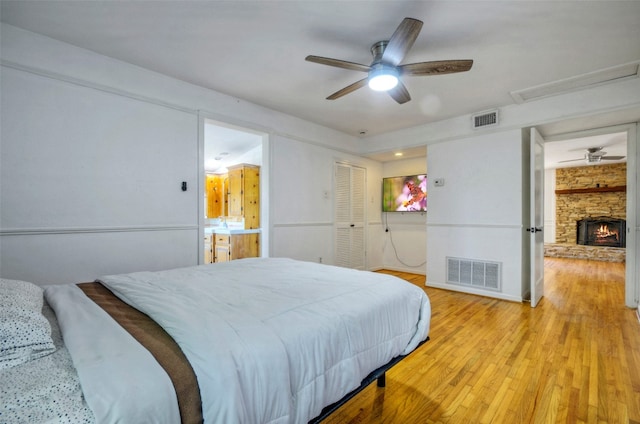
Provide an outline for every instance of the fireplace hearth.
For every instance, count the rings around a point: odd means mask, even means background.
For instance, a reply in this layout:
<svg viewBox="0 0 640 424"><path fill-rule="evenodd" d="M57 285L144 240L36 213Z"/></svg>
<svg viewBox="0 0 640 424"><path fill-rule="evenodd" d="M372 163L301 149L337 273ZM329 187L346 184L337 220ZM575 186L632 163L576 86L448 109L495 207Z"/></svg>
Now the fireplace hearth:
<svg viewBox="0 0 640 424"><path fill-rule="evenodd" d="M626 220L608 217L588 217L577 221L577 244L582 245L617 247L626 247Z"/></svg>

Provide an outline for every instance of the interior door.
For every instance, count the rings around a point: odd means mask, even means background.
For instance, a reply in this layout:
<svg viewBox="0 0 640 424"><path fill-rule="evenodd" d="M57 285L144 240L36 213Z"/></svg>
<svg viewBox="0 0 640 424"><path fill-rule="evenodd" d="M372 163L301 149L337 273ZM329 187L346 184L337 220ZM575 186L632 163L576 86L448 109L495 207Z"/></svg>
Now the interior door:
<svg viewBox="0 0 640 424"><path fill-rule="evenodd" d="M535 307L544 295L544 238L543 234L544 220L544 205L543 201L544 179L544 140L536 129L531 128L530 159L530 225L527 230L530 234L530 263L531 307Z"/></svg>
<svg viewBox="0 0 640 424"><path fill-rule="evenodd" d="M365 210L365 191L366 173L365 169L345 164L336 163L335 168L335 265L364 270L365 266L365 236L364 232Z"/></svg>

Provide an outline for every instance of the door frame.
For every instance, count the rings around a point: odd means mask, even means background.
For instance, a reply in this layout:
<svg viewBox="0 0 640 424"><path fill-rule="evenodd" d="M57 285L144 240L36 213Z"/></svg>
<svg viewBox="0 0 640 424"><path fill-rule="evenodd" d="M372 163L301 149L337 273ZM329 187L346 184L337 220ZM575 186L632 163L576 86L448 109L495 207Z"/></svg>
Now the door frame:
<svg viewBox="0 0 640 424"><path fill-rule="evenodd" d="M545 142L561 141L574 138L579 138L621 132L627 132L627 167L626 216L627 225L625 261L625 306L633 308L638 307L640 300L640 262L636 258L637 253L640 253L639 241L637 236L639 222L636 213L640 195L637 189L640 184L640 176L636 173L640 160L640 133L637 122L630 123L550 135L545 136Z"/></svg>
<svg viewBox="0 0 640 424"><path fill-rule="evenodd" d="M529 166L530 199L529 208L529 228L526 229L529 234L529 250L530 257L529 261L530 299L530 303L531 307L536 307L544 295L544 236L543 234L544 222L544 150L545 140L537 129L534 127L530 129Z"/></svg>
<svg viewBox="0 0 640 424"><path fill-rule="evenodd" d="M252 134L262 137L262 163L260 169L260 225L261 229L260 238L260 257L268 257L271 250L271 241L269 236L271 231L270 206L270 189L271 147L269 133L246 126L246 123L233 123L227 118L223 118L211 112L199 111L198 116L198 196L198 253L197 264L204 264L204 247L205 209L204 194L206 189L205 184L205 169L204 165L205 159L205 126L206 122Z"/></svg>

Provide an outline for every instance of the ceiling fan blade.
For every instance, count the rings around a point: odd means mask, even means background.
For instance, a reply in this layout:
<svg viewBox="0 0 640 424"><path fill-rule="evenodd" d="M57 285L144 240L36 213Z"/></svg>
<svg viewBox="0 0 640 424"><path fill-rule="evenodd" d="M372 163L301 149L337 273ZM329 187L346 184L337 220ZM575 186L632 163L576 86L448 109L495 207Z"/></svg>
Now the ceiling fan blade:
<svg viewBox="0 0 640 424"><path fill-rule="evenodd" d="M357 71L365 72L369 72L371 66L341 60L310 55L305 58L306 62L307 61L335 67Z"/></svg>
<svg viewBox="0 0 640 424"><path fill-rule="evenodd" d="M405 18L398 27L389 40L382 57L382 61L396 66L402 61L409 50L411 49L421 30L423 22L412 18Z"/></svg>
<svg viewBox="0 0 640 424"><path fill-rule="evenodd" d="M398 80L398 84L392 89L388 91L389 95L399 104L403 104L411 100L410 94L402 82Z"/></svg>
<svg viewBox="0 0 640 424"><path fill-rule="evenodd" d="M578 161L583 161L586 159L584 158L578 158L580 159L576 159L568 160L558 161L558 163L562 163Z"/></svg>
<svg viewBox="0 0 640 424"><path fill-rule="evenodd" d="M332 94L325 99L329 100L333 100L337 99L358 89L363 87L363 86L367 85L368 77L358 81Z"/></svg>
<svg viewBox="0 0 640 424"><path fill-rule="evenodd" d="M625 158L625 156L602 156L601 159L604 160L620 160Z"/></svg>
<svg viewBox="0 0 640 424"><path fill-rule="evenodd" d="M425 75L434 75L464 72L470 70L473 64L473 60L444 60L442 61L435 61L406 64L398 67L402 75L418 76Z"/></svg>

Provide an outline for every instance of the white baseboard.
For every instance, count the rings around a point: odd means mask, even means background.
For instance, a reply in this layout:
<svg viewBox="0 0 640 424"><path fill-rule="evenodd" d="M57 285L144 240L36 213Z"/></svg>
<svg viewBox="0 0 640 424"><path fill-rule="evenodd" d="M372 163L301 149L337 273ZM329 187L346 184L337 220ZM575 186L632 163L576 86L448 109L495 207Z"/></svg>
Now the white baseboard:
<svg viewBox="0 0 640 424"><path fill-rule="evenodd" d="M523 301L522 297L513 296L498 292L493 292L475 289L471 287L460 286L448 284L433 282L427 280L424 286L464 293L476 295L514 302L522 303Z"/></svg>
<svg viewBox="0 0 640 424"><path fill-rule="evenodd" d="M411 274L426 275L426 271L424 270L418 270L410 268L392 267L388 266L385 266L375 269L378 270L384 269L393 271L411 273Z"/></svg>

